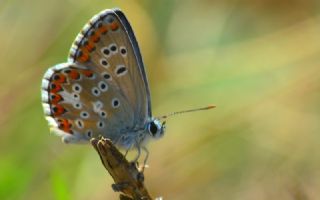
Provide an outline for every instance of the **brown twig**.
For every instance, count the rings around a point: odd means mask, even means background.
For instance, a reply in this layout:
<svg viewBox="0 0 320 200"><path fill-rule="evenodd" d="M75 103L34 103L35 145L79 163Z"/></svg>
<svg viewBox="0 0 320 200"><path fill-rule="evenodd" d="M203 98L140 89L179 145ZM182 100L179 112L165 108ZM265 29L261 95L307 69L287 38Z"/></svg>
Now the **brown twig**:
<svg viewBox="0 0 320 200"><path fill-rule="evenodd" d="M143 173L139 171L135 163L128 162L121 152L114 146L110 140L104 138L98 139L92 138L91 143L95 149L98 153L104 166L107 170L114 180L115 184L112 185L113 190L117 192L121 192L120 196L120 200L152 200L152 199L144 185L143 180L144 180Z"/></svg>

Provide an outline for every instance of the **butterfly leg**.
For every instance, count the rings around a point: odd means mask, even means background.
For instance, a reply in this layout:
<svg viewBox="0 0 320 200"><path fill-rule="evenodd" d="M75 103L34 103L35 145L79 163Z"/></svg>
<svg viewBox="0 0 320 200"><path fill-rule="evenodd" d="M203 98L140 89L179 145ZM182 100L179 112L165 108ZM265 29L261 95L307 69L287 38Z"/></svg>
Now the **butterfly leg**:
<svg viewBox="0 0 320 200"><path fill-rule="evenodd" d="M137 168L138 166L139 172L137 176L137 179L142 182L144 181L144 171L146 164L148 158L149 152L144 146L142 147L139 145L137 145L137 148L138 154L134 161L134 163L136 163ZM144 160L144 164L140 167L138 161L138 160L140 157L141 153L141 149L145 151L146 152L146 156Z"/></svg>
<svg viewBox="0 0 320 200"><path fill-rule="evenodd" d="M144 171L145 167L148 167L147 162L147 161L149 157L149 153L148 149L144 146L142 148L145 152L146 154L142 168L142 174Z"/></svg>
<svg viewBox="0 0 320 200"><path fill-rule="evenodd" d="M128 154L129 150L129 147L125 152L124 157L126 158Z"/></svg>
<svg viewBox="0 0 320 200"><path fill-rule="evenodd" d="M137 147L137 155L133 161L135 163L137 163L139 158L140 158L141 152L141 148L138 144L136 147Z"/></svg>
<svg viewBox="0 0 320 200"><path fill-rule="evenodd" d="M120 143L126 140L126 136L124 135L120 137L116 140L115 144L117 145L122 144ZM126 150L125 151L124 156L126 159L129 152L130 148L131 149L133 145L132 143L129 147L125 148Z"/></svg>

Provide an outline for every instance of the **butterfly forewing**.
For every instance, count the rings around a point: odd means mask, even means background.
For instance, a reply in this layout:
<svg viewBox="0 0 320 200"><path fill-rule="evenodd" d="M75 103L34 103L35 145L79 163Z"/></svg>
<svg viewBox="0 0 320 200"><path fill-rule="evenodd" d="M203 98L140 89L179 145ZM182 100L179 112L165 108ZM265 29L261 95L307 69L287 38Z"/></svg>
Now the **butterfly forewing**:
<svg viewBox="0 0 320 200"><path fill-rule="evenodd" d="M123 133L142 128L151 116L150 101L149 91L141 57L137 43L130 26L128 22L120 10L106 10L93 17L77 37L70 51L70 55L68 63L58 65L49 69L44 78L43 85L43 99L45 111L49 118L48 119L56 132L63 135L65 142L75 142L88 139L93 136L102 135L116 141Z"/></svg>

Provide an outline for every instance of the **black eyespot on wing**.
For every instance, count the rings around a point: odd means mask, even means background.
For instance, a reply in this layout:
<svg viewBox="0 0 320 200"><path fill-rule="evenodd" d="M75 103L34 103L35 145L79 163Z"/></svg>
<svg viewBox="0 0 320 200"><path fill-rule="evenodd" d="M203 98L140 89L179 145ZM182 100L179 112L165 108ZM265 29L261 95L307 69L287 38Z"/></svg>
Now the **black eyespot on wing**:
<svg viewBox="0 0 320 200"><path fill-rule="evenodd" d="M110 48L110 50L114 52L115 51L117 50L117 47L114 45L113 44Z"/></svg>
<svg viewBox="0 0 320 200"><path fill-rule="evenodd" d="M120 103L118 99L116 98L115 97L112 101L112 107L115 108L116 108L120 106Z"/></svg>
<svg viewBox="0 0 320 200"><path fill-rule="evenodd" d="M106 49L103 50L103 53L108 56L110 54L110 50L106 48Z"/></svg>
<svg viewBox="0 0 320 200"><path fill-rule="evenodd" d="M73 94L73 97L76 99L80 98L79 97L79 95L77 94Z"/></svg>
<svg viewBox="0 0 320 200"><path fill-rule="evenodd" d="M102 83L101 82L100 87L101 89L105 89L106 88L106 84Z"/></svg>
<svg viewBox="0 0 320 200"><path fill-rule="evenodd" d="M99 124L100 127L103 127L103 123L101 121Z"/></svg>
<svg viewBox="0 0 320 200"><path fill-rule="evenodd" d="M90 130L87 131L87 135L90 139L92 136L92 131Z"/></svg>
<svg viewBox="0 0 320 200"><path fill-rule="evenodd" d="M91 91L94 96L99 96L100 95L100 91L97 87L93 87Z"/></svg>
<svg viewBox="0 0 320 200"><path fill-rule="evenodd" d="M108 80L109 79L112 77L108 74L106 72L103 76L104 78Z"/></svg>
<svg viewBox="0 0 320 200"><path fill-rule="evenodd" d="M80 87L77 85L74 87L75 91L80 91Z"/></svg>
<svg viewBox="0 0 320 200"><path fill-rule="evenodd" d="M87 117L88 119L89 115L87 112L83 111L80 113L80 115L81 117L86 119Z"/></svg>
<svg viewBox="0 0 320 200"><path fill-rule="evenodd" d="M83 128L83 123L80 119L79 121L78 119L77 124L79 128Z"/></svg>
<svg viewBox="0 0 320 200"><path fill-rule="evenodd" d="M122 55L126 55L127 51L126 49L122 47L120 50L120 52Z"/></svg>
<svg viewBox="0 0 320 200"><path fill-rule="evenodd" d="M102 65L107 66L108 64L109 63L105 60L102 60L101 63Z"/></svg>
<svg viewBox="0 0 320 200"><path fill-rule="evenodd" d="M102 111L101 110L100 115L101 117L105 118L106 116L106 112Z"/></svg>
<svg viewBox="0 0 320 200"><path fill-rule="evenodd" d="M127 69L125 66L122 66L116 69L116 73L118 76L123 75L126 73Z"/></svg>

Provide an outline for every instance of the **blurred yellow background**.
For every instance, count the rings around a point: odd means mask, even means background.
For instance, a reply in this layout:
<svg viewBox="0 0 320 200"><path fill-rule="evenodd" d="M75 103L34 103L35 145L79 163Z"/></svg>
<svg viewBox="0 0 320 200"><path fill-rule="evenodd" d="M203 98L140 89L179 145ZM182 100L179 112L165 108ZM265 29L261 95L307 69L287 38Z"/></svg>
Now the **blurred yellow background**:
<svg viewBox="0 0 320 200"><path fill-rule="evenodd" d="M166 136L160 140L149 144L150 156L149 167L146 171L146 184L153 196L162 196L166 199L183 200L187 199L252 200L274 199L289 200L319 199L320 191L320 77L320 1L286 0L271 1L263 0L234 0L216 1L204 0L112 1L58 0L54 1L32 0L28 1L4 0L0 2L0 146L0 199L55 199L60 200L117 199L118 195L111 190L112 179L105 171L96 152L88 145L68 145L61 143L60 138L50 134L43 114L40 97L40 85L43 74L50 66L66 61L69 49L76 35L91 17L104 9L118 7L122 9L133 26L146 65L152 96L153 112L156 116L179 110L202 106L213 103L218 106L214 110L183 115L168 119Z"/></svg>

